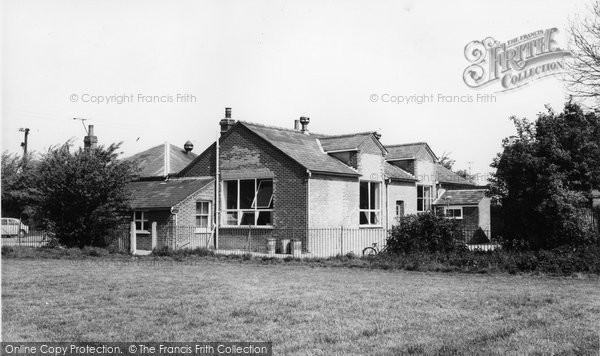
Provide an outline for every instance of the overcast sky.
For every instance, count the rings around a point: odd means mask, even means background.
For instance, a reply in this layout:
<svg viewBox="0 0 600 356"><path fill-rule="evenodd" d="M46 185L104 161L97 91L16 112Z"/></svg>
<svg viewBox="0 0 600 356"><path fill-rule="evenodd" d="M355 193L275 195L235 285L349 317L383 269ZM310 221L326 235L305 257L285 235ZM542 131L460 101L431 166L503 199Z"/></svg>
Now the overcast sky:
<svg viewBox="0 0 600 356"><path fill-rule="evenodd" d="M471 167L472 173L489 173L489 164L501 147L501 139L514 133L510 115L532 118L548 104L559 110L568 97L563 85L557 77L544 78L518 90L497 94L495 103L382 103L383 96L435 95L458 96L492 93L499 88L474 90L466 86L461 76L469 64L463 55L465 44L491 36L501 42L538 30L555 27L560 30L556 38L560 47L567 47L566 28L571 17L585 13L588 1L173 1L33 1L13 0L2 2L2 150L19 152L23 135L18 128L30 127L29 150L41 151L72 138L78 146L86 133L78 117L93 125L101 144L123 141L124 155L130 155L167 141L181 147L188 138L195 144L194 152L200 153L215 139L225 106L233 107L233 118L289 128L299 116L310 116L310 131L331 134L379 130L384 144L426 141L439 156L446 151L456 160L455 169ZM133 100L121 104L83 102L104 96L133 96ZM173 102L140 102L140 95L172 98Z"/></svg>

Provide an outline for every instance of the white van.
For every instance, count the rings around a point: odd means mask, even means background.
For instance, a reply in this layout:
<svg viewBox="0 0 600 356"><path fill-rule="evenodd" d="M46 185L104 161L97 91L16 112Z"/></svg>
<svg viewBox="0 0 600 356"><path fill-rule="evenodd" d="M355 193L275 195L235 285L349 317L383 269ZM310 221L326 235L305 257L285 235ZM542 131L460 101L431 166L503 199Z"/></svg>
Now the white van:
<svg viewBox="0 0 600 356"><path fill-rule="evenodd" d="M29 227L21 222L19 219L13 218L1 218L1 236L3 237L7 236L10 237L17 236L20 238L24 237L29 231Z"/></svg>

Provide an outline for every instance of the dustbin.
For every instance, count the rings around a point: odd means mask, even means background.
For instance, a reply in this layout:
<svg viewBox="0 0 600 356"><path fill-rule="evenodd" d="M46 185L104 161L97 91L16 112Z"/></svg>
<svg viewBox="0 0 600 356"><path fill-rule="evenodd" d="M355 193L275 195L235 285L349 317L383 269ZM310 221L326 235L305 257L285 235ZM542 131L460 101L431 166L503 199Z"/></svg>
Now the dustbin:
<svg viewBox="0 0 600 356"><path fill-rule="evenodd" d="M291 247L291 252L294 257L301 257L302 251L302 244L301 240L292 240Z"/></svg>
<svg viewBox="0 0 600 356"><path fill-rule="evenodd" d="M290 252L290 239L282 239L280 240L281 246L280 253L285 254L289 254Z"/></svg>
<svg viewBox="0 0 600 356"><path fill-rule="evenodd" d="M274 238L267 238L267 253L272 254L276 253L275 252L276 243L276 239Z"/></svg>

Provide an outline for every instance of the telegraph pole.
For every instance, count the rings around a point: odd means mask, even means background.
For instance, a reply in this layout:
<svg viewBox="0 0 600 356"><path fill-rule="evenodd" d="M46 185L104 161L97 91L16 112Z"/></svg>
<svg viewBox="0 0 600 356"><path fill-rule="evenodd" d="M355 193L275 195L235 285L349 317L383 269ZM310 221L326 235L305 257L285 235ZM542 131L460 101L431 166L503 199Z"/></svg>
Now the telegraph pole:
<svg viewBox="0 0 600 356"><path fill-rule="evenodd" d="M24 132L24 140L21 144L21 147L23 147L23 160L25 161L27 157L28 149L28 137L30 129L28 128L20 128L19 130L20 132Z"/></svg>

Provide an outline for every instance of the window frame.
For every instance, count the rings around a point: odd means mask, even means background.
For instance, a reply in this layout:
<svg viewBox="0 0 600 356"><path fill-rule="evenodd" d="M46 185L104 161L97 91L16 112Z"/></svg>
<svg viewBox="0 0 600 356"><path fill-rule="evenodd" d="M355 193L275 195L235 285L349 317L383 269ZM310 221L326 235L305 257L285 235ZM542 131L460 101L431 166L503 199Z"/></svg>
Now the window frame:
<svg viewBox="0 0 600 356"><path fill-rule="evenodd" d="M372 181L361 180L359 183L359 227L382 227L382 218L381 220L382 212L381 203L382 199L381 182L377 181ZM367 201L368 209L361 208L361 197L360 193L361 185L365 183L367 184ZM372 185L377 184L378 196L376 200L376 205L380 205L377 207L371 207L372 199ZM361 215L365 212L368 222L369 223L365 224L361 223ZM372 213L375 213L378 219L377 223L372 223Z"/></svg>
<svg viewBox="0 0 600 356"><path fill-rule="evenodd" d="M136 232L148 233L151 232L143 227L147 227L149 221L146 215L147 211L139 210L134 210L133 213L133 221L135 224L136 228ZM139 219L136 218L136 213L141 213L141 218ZM141 224L141 229L137 229L137 223L140 222Z"/></svg>
<svg viewBox="0 0 600 356"><path fill-rule="evenodd" d="M222 227L232 228L239 227L247 227L249 226L257 228L273 228L273 217L274 185L274 178L243 178L241 179L226 179L221 181L221 199L222 205L220 222ZM240 196L241 192L241 182L250 180L254 181L254 196L250 205L250 208L240 208L241 202ZM271 196L270 196L268 208L264 208L258 207L258 200L259 188L264 181L271 181ZM227 195L227 184L230 182L236 182L236 208L233 209L227 208L227 201L229 197ZM269 224L259 225L258 222L260 217L260 213L266 213L270 214L270 220ZM253 214L254 224L242 224L245 212L247 214ZM236 214L237 224L229 224L228 214Z"/></svg>
<svg viewBox="0 0 600 356"><path fill-rule="evenodd" d="M444 216L447 218L451 219L462 220L464 216L463 206L455 206L449 205L451 206L444 206ZM449 210L459 210L460 212L460 216L454 216L456 215L449 216L448 213Z"/></svg>
<svg viewBox="0 0 600 356"><path fill-rule="evenodd" d="M212 211L211 201L205 200L199 200L197 201L196 201L194 219L195 227L195 228L197 232L201 232L203 230L210 230L212 227L212 218L211 209ZM199 217L203 217L206 216L207 218L207 226L205 227L199 226L197 223L197 218ZM203 204L206 203L207 205L207 212L205 213L198 213L198 204Z"/></svg>
<svg viewBox="0 0 600 356"><path fill-rule="evenodd" d="M421 184L417 184L417 213L421 213L431 211L433 206L433 186L429 185ZM425 196L425 188L428 188L429 193L429 197L427 199ZM423 190L422 197L419 197L419 190L421 189ZM426 202L428 202L427 206L429 208L425 209ZM419 203L422 202L421 205L421 209L419 209Z"/></svg>

